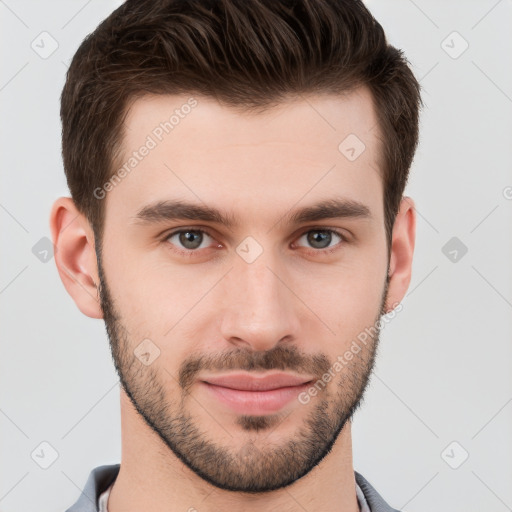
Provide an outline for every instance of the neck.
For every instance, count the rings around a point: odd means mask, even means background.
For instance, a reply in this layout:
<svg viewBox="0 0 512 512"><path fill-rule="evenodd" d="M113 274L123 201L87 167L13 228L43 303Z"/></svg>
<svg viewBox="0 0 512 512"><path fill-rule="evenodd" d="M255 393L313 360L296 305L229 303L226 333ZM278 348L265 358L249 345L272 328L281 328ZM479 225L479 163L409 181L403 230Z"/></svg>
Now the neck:
<svg viewBox="0 0 512 512"><path fill-rule="evenodd" d="M260 494L236 492L220 489L203 480L178 459L159 437L144 421L136 411L122 389L121 392L122 457L120 470L108 499L108 512L136 512L149 509L153 512L175 512L191 511L209 512L232 509L247 512L258 512L262 510L286 512L302 512L306 510L322 510L326 512L359 512L355 489L356 485L352 457L351 425L348 421L337 439L330 453L309 473L285 488Z"/></svg>

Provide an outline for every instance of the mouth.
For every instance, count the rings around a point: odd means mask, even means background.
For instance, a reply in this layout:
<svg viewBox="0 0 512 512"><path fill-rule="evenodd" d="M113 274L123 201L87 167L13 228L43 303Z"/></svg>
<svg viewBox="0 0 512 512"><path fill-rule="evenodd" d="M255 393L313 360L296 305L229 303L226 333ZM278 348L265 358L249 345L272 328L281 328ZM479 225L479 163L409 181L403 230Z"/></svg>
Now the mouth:
<svg viewBox="0 0 512 512"><path fill-rule="evenodd" d="M283 373L266 374L258 376L246 373L238 373L221 376L204 377L200 382L207 392L219 402L239 414L269 414L278 412L312 384L313 378L309 376L300 376Z"/></svg>

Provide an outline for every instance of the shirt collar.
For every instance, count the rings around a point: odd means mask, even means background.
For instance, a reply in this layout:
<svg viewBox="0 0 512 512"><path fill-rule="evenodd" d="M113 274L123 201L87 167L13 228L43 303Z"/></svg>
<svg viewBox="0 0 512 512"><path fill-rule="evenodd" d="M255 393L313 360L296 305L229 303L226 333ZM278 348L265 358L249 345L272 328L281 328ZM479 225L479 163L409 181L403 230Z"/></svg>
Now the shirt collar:
<svg viewBox="0 0 512 512"><path fill-rule="evenodd" d="M120 469L120 464L100 466L92 470L89 476L81 495L76 503L66 510L66 512L99 512L99 507L98 503L100 495L110 487L117 477ZM360 512L400 512L388 505L382 497L364 477L355 470L356 490Z"/></svg>

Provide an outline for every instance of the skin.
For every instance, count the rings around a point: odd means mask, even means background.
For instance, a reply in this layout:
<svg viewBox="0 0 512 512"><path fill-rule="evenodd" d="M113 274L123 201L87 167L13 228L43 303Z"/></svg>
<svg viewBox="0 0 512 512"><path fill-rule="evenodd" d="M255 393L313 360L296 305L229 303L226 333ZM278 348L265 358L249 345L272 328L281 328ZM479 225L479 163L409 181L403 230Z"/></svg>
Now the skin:
<svg viewBox="0 0 512 512"><path fill-rule="evenodd" d="M101 261L97 257L93 229L68 197L59 198L54 204L50 221L58 270L65 287L83 314L106 322L121 384L122 462L108 502L109 512L154 511L275 510L286 511L313 510L357 512L350 419L360 404L373 366L379 336L374 336L307 404L294 399L275 414L255 416L237 414L210 395L200 381L203 376L245 369L261 376L277 366L294 375L311 375L318 379L349 349L353 340L401 301L410 283L416 224L413 200L404 197L394 227L390 254L386 246L382 179L379 175L380 145L376 116L369 90L362 88L344 96L322 95L293 98L262 114L241 113L200 96L196 107L149 153L125 179L106 194L106 212ZM124 157L141 146L155 127L189 98L181 96L144 96L133 103L125 120ZM169 220L148 224L136 220L136 213L151 202L175 198L213 207L239 217L236 227L198 220ZM333 197L358 201L368 208L370 217L334 218L291 226L285 218L292 211ZM366 150L351 162L337 148L351 132L365 142ZM178 236L167 237L178 228L206 230L199 249L189 249ZM249 264L235 249L249 235L264 251ZM160 355L146 366L133 353L143 339L150 339ZM330 228L346 235L346 242L334 235L322 246L306 236ZM187 257L178 250L194 253Z"/></svg>

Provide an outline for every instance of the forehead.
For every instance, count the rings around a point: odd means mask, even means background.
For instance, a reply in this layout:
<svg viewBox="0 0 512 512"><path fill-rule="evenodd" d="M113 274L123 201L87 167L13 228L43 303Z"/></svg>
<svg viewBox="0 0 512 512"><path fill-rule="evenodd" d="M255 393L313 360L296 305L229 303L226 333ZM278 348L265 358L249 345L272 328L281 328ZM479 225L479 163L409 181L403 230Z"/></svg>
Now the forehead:
<svg viewBox="0 0 512 512"><path fill-rule="evenodd" d="M292 202L310 203L316 199L328 199L334 195L375 205L371 209L377 208L382 197L382 186L379 171L380 144L377 120L370 92L365 87L344 95L311 95L291 98L263 112L245 112L220 104L211 98L182 95L149 95L135 100L128 111L124 125L121 158L113 172L124 167L123 176L108 194L108 203L131 215L150 201L173 199L192 199L214 206L247 207L248 211L289 209Z"/></svg>
<svg viewBox="0 0 512 512"><path fill-rule="evenodd" d="M377 120L371 93L366 86L353 91L338 95L326 94L290 96L278 104L259 112L221 104L209 97L184 95L145 95L134 100L130 105L125 120L123 141L125 150L136 147L142 135L150 135L159 142L171 143L173 138L181 143L188 140L197 145L199 137L204 146L212 146L219 149L227 143L244 143L253 145L269 142L310 142L316 144L323 140L325 146L334 147L350 132L369 144L377 133Z"/></svg>

